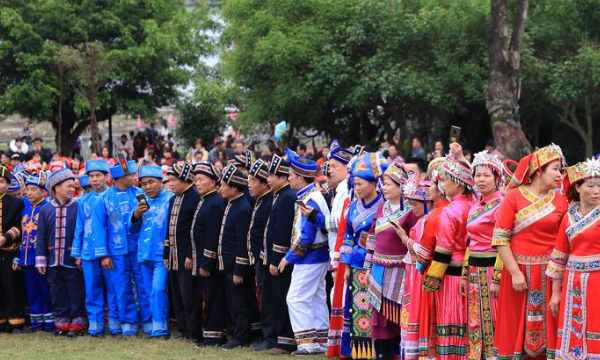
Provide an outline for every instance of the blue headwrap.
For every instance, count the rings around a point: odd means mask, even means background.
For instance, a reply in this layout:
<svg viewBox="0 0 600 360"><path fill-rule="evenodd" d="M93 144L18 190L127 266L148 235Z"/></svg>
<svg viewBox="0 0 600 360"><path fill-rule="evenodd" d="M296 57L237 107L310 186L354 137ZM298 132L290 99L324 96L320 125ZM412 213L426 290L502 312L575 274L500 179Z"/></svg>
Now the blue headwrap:
<svg viewBox="0 0 600 360"><path fill-rule="evenodd" d="M110 172L109 165L107 161L103 159L93 159L95 160L90 160L86 161L86 174L88 174L93 171L100 171L105 173L109 173Z"/></svg>
<svg viewBox="0 0 600 360"><path fill-rule="evenodd" d="M140 173L139 175L140 179L146 177L152 177L160 179L162 181L163 176L162 171L162 167L154 165L146 165L140 167Z"/></svg>
<svg viewBox="0 0 600 360"><path fill-rule="evenodd" d="M288 148L285 152L290 162L290 169L297 173L299 175L303 177L314 178L317 174L318 167L316 162L312 160L305 158L299 156L292 150Z"/></svg>
<svg viewBox="0 0 600 360"><path fill-rule="evenodd" d="M340 146L337 139L334 139L330 146L330 151L327 158L336 160L344 164L348 164L355 154L351 149L344 148Z"/></svg>
<svg viewBox="0 0 600 360"><path fill-rule="evenodd" d="M88 187L91 186L89 176L85 174L79 176L79 183L82 188Z"/></svg>
<svg viewBox="0 0 600 360"><path fill-rule="evenodd" d="M385 158L379 153L364 153L354 167L353 172L354 177L357 177L370 182L376 182L383 174L387 168L388 164Z"/></svg>

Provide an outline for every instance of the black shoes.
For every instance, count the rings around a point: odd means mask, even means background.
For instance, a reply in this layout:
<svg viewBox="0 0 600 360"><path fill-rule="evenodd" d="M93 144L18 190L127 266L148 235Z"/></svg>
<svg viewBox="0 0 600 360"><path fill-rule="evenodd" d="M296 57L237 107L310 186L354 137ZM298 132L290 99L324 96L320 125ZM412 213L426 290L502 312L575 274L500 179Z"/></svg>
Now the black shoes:
<svg viewBox="0 0 600 360"><path fill-rule="evenodd" d="M253 345L253 350L256 351L267 351L275 347L274 345L269 342L265 340L262 341L262 342L254 346Z"/></svg>

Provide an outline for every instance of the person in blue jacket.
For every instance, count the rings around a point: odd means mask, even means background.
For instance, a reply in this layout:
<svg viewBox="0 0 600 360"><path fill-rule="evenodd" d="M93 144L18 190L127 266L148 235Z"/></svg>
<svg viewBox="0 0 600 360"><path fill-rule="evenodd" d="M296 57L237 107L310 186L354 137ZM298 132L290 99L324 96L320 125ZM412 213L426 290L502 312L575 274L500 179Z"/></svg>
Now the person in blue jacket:
<svg viewBox="0 0 600 360"><path fill-rule="evenodd" d="M325 215L329 216L329 208L322 194L314 185L314 180L317 173L317 166L316 162L299 156L289 149L285 152L290 162L289 184L297 193L297 199L301 202L296 207L291 243L291 247L278 266L279 273L284 272L288 265L294 265L290 287L287 296L287 301L290 317L298 348L292 355L325 354L329 323L325 278L329 265L328 241L326 232L318 229L302 213L299 206L316 208Z"/></svg>
<svg viewBox="0 0 600 360"><path fill-rule="evenodd" d="M78 200L79 206L74 240L71 255L75 258L78 265L82 268L86 291L86 298L85 302L88 319L88 335L93 336L103 336L105 329L105 305L108 305L108 312L109 330L111 335L118 335L122 333L114 284L109 278L111 271L102 268L100 259L95 255L96 240L94 229L93 214L99 195L107 190L107 184L109 169L109 164L104 158L86 161L86 173L90 185L93 190L85 193ZM85 179L80 178L80 184L85 190Z"/></svg>
<svg viewBox="0 0 600 360"><path fill-rule="evenodd" d="M115 290L123 335L132 336L137 334L139 325L138 313L132 284L134 280L139 305L143 330L149 336L152 332L152 326L150 306L140 266L137 258L138 234L130 233L127 227L127 223L138 203L137 195L142 194L142 190L135 186L135 176L137 169L134 161L128 161L120 155L117 164L109 168L114 182L111 187L98 196L93 214L94 233L96 240L94 253L97 258L101 258L102 267L111 272L108 278Z"/></svg>
<svg viewBox="0 0 600 360"><path fill-rule="evenodd" d="M141 265L144 281L145 290L150 296L150 304L152 316L152 329L151 338L169 338L168 322L169 318L168 309L169 311L167 288L167 270L163 262L164 242L168 225L168 216L169 203L174 194L163 188L162 181L162 168L158 166L147 165L140 168L139 177L141 187L145 193L144 201L139 202L130 219L129 225L131 233L139 233L138 240L138 261Z"/></svg>

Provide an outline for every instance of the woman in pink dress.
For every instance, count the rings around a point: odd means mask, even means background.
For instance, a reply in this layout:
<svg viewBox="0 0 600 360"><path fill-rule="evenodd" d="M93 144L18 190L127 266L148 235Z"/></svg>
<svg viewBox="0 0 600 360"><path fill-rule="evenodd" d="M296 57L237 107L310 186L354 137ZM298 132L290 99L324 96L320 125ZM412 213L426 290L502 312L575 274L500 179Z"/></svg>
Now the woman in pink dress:
<svg viewBox="0 0 600 360"><path fill-rule="evenodd" d="M472 166L474 175L475 186L480 195L479 201L473 204L469 212L466 226L469 242L469 255L464 267L461 288L461 293L467 296L467 356L469 360L493 359L493 349L494 329L497 312L497 301L502 265L496 250L491 245L496 217L496 213L504 197L499 190L503 185L503 166L500 160L484 151L475 155Z"/></svg>
<svg viewBox="0 0 600 360"><path fill-rule="evenodd" d="M442 174L447 196L451 199L451 203L441 211L437 232L436 246L433 257L433 262L427 271L423 287L428 291L435 293L436 320L437 326L437 359L466 359L466 299L460 292L462 270L467 244L467 237L466 226L468 213L474 201L472 193L474 184L471 167L466 162L457 160L452 157L447 157L442 167Z"/></svg>

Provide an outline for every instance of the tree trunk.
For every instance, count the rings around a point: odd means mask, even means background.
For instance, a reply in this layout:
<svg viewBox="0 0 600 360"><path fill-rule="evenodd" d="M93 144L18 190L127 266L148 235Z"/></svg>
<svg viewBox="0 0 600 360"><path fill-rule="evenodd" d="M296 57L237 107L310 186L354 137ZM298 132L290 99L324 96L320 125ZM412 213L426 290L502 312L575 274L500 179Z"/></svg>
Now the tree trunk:
<svg viewBox="0 0 600 360"><path fill-rule="evenodd" d="M95 93L91 97L89 105L90 105L90 122L92 142L92 146L93 152L100 155L101 145L99 138L99 133L98 124L96 116L95 105L96 107L95 98Z"/></svg>
<svg viewBox="0 0 600 360"><path fill-rule="evenodd" d="M594 154L593 153L593 119L592 108L589 96L585 96L584 101L585 111L586 129L584 139L585 147L586 151L585 152L586 158L593 158Z"/></svg>
<svg viewBox="0 0 600 360"><path fill-rule="evenodd" d="M491 0L491 15L488 33L488 46L490 70L488 86L486 92L486 105L490 118L492 130L497 148L508 158L519 159L533 150L522 129L519 120L519 108L518 103L520 92L520 51L529 4L529 0L520 0L514 20L512 35L509 39L509 34L507 0Z"/></svg>

